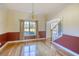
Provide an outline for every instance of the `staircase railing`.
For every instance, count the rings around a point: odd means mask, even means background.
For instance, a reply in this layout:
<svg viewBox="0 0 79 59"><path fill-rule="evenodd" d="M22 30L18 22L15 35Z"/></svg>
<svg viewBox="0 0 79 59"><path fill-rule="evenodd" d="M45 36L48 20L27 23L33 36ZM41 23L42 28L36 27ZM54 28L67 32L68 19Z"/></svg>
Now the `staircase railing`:
<svg viewBox="0 0 79 59"><path fill-rule="evenodd" d="M52 32L51 36L52 34L52 40L55 40L62 36L62 19L58 19L60 20L57 20L57 22L53 24L52 23L53 26L51 30ZM60 27L59 28L59 26L60 26ZM56 27L57 27L57 28L56 29ZM55 29L55 30L54 31L54 29Z"/></svg>

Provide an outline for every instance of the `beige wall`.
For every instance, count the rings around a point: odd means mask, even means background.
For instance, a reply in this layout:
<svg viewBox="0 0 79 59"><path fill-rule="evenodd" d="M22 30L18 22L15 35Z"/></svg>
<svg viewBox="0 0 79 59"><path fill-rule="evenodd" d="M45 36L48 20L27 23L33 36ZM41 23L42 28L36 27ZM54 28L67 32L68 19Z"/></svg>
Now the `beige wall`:
<svg viewBox="0 0 79 59"><path fill-rule="evenodd" d="M31 14L23 12L21 12L12 10L8 10L8 12L4 7L0 6L0 34L7 32L19 32L19 20L22 19L27 19L31 16L28 16ZM70 5L64 8L60 13L56 15L56 17L61 16L63 17L63 30L64 34L72 35L75 36L79 36L79 4L74 4ZM45 20L43 16L43 14L41 17L39 14L37 20L39 20L38 23L38 27L40 31L45 30Z"/></svg>
<svg viewBox="0 0 79 59"><path fill-rule="evenodd" d="M44 16L42 15L40 16L39 14L37 18L38 22L38 30L41 31L47 31L45 29L46 21L44 20L46 20Z"/></svg>
<svg viewBox="0 0 79 59"><path fill-rule="evenodd" d="M4 6L1 6L0 4L0 34L6 33L7 29L6 31L7 25L7 11Z"/></svg>
<svg viewBox="0 0 79 59"><path fill-rule="evenodd" d="M27 13L23 13L18 11L8 10L8 25L7 32L19 32L20 30L20 19L25 19L29 16L28 15Z"/></svg>
<svg viewBox="0 0 79 59"><path fill-rule="evenodd" d="M7 32L19 32L20 30L20 26L19 22L20 24L20 19L27 20L31 19L30 18L30 14L28 13L18 11L12 10L8 10L8 25ZM38 20L38 30L41 31L45 30L45 22L44 18L38 15L36 20Z"/></svg>
<svg viewBox="0 0 79 59"><path fill-rule="evenodd" d="M63 33L66 34L74 36L78 36L79 38L79 4L72 4L63 9L60 13L55 16L56 17L62 16L63 18Z"/></svg>
<svg viewBox="0 0 79 59"><path fill-rule="evenodd" d="M28 13L17 11L13 10L9 10L2 6L0 6L0 34L2 34L8 32L19 32L20 30L20 19L27 20L29 20L30 16L30 14ZM38 30L41 31L45 31L45 21L43 16L38 15L37 19L38 21Z"/></svg>

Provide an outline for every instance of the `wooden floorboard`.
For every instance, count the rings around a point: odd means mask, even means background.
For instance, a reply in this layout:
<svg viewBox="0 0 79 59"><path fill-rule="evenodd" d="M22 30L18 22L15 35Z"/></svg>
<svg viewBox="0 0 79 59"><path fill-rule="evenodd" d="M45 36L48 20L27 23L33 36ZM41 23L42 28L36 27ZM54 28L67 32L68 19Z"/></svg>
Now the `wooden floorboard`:
<svg viewBox="0 0 79 59"><path fill-rule="evenodd" d="M39 40L35 41L24 41L20 42L22 41L18 42L15 42L9 43L3 48L2 49L1 51L0 49L0 56L57 56L58 55L59 56L61 54L56 53L56 50L52 44L46 42L48 41L45 40ZM28 47L29 49L27 49ZM32 47L33 48L31 48L31 47ZM29 48L29 47L30 47L30 48Z"/></svg>

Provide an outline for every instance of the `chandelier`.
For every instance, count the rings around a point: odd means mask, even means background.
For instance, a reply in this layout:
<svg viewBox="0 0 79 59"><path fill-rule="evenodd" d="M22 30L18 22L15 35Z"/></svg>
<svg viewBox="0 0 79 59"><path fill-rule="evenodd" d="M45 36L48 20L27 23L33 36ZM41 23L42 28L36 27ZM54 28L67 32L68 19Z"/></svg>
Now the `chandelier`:
<svg viewBox="0 0 79 59"><path fill-rule="evenodd" d="M36 20L36 16L34 10L34 3L32 3L32 20Z"/></svg>

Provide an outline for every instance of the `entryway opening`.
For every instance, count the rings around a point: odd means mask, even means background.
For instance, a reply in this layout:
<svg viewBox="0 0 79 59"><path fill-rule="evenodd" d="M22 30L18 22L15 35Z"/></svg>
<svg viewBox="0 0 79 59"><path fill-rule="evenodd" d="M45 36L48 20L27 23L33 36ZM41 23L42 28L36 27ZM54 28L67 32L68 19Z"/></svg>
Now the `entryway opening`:
<svg viewBox="0 0 79 59"><path fill-rule="evenodd" d="M24 40L29 39L33 39L37 38L38 34L37 26L38 27L37 21L27 20L21 20L20 23L20 39L26 39Z"/></svg>

